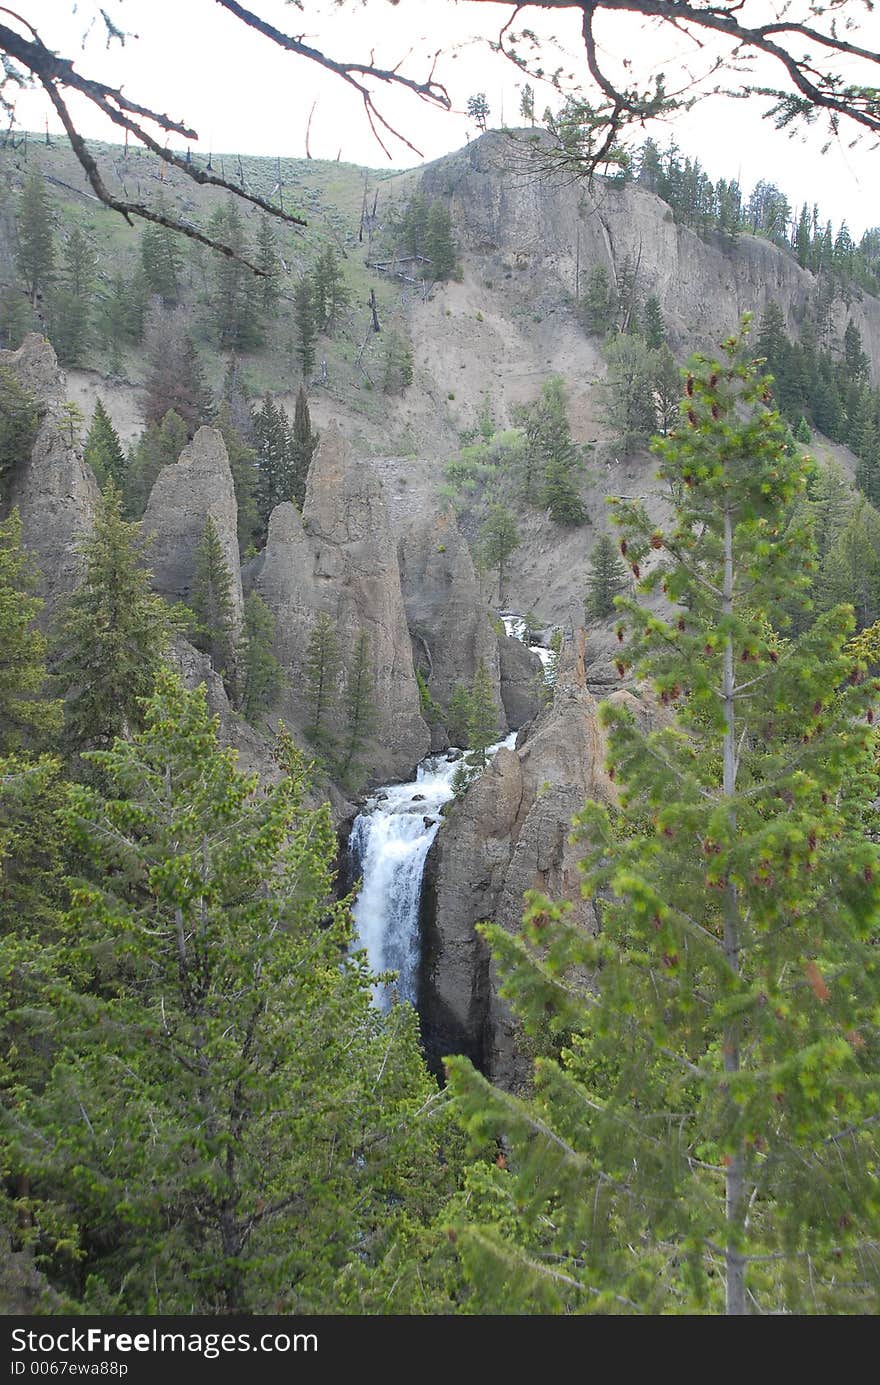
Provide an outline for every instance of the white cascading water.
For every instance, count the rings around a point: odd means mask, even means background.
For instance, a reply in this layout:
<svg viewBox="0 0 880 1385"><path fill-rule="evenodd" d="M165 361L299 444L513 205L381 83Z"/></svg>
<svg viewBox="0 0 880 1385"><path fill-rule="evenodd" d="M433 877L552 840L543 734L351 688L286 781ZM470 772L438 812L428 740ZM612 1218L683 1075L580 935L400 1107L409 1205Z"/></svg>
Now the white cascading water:
<svg viewBox="0 0 880 1385"><path fill-rule="evenodd" d="M348 844L356 874L362 875L362 884L353 911L359 943L366 951L372 972L397 972L396 990L399 999L415 1003L420 955L419 921L422 881L427 855L441 825L443 806L453 798L452 780L462 752L454 750L426 758L418 767L415 781L384 786L369 797L353 824ZM518 615L502 614L507 633L523 640L526 625ZM393 997L388 986L375 987L374 1001L385 1010ZM516 731L490 749L490 758L503 746L515 746ZM532 645L547 670L553 651Z"/></svg>
<svg viewBox="0 0 880 1385"><path fill-rule="evenodd" d="M419 918L422 880L427 855L442 821L442 807L453 798L452 780L462 752L452 751L427 758L418 766L416 780L387 786L369 797L353 825L348 845L363 881L353 912L359 943L366 949L371 971L396 971L398 998L415 1003L420 952ZM387 986L377 986L374 992L375 1001L384 1009L392 1002ZM515 731L488 751L493 756L502 745L513 746L517 737Z"/></svg>

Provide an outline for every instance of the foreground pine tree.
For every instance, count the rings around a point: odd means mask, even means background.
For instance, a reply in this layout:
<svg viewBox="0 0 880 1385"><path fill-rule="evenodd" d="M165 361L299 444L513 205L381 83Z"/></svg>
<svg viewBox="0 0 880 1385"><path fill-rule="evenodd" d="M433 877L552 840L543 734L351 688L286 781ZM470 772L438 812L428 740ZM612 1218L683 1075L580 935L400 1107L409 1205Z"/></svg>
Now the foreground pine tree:
<svg viewBox="0 0 880 1385"><path fill-rule="evenodd" d="M386 1256L411 1237L451 1192L452 1166L437 1147L446 1122L425 1119L436 1092L419 1056L415 1015L408 1007L384 1016L370 1004L370 980L359 956L346 958L352 925L346 902L334 902L332 869L337 845L328 807L306 808L309 788L301 759L287 742L280 748L281 781L265 791L235 768L235 751L220 748L202 689L188 693L168 670L161 672L140 733L96 756L106 793L80 786L71 796L67 819L86 863L67 919L68 983L48 986L55 1056L46 1086L18 1092L14 1116L0 1120L8 1141L8 1167L32 1180L25 1208L39 1228L44 1259L54 1282L97 1312L356 1312Z"/></svg>
<svg viewBox="0 0 880 1385"><path fill-rule="evenodd" d="M693 359L679 428L657 447L674 506L670 528L659 529L636 503L620 506L626 555L644 591L663 589L672 604L660 612L625 603L631 639L621 652L669 710L669 723L646 732L620 703L602 710L620 799L613 811L588 803L579 823L588 847L586 889L597 901L601 931L592 939L566 921L566 910L534 896L521 940L487 929L509 993L546 1053L536 1064L534 1099L526 1104L497 1092L459 1059L450 1061L453 1088L472 1132L505 1136L510 1158L482 1226L464 1231L460 1245L484 1306L506 1302L528 1311L874 1312L880 1275L877 1250L878 958L880 851L866 832L877 791L872 706L878 690L847 640L854 621L846 606L823 614L798 642L788 639L777 615L807 589L814 563L812 545L792 503L805 487L807 466L786 449L779 416L766 410L767 383L733 338L719 360Z"/></svg>
<svg viewBox="0 0 880 1385"><path fill-rule="evenodd" d="M215 670L222 678L228 694L234 702L239 694L236 655L235 611L232 594L232 578L213 519L208 515L202 537L195 552L195 579L192 597L192 607L198 623L193 637L195 645L208 654Z"/></svg>

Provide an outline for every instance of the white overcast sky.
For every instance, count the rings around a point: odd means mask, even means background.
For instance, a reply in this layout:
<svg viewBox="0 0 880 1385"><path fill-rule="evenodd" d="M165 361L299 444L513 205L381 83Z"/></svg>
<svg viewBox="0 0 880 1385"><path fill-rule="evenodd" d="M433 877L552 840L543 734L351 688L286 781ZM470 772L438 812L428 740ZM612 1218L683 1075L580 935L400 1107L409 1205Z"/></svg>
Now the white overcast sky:
<svg viewBox="0 0 880 1385"><path fill-rule="evenodd" d="M102 20L87 28L99 9L97 0L21 0L19 6L52 49L73 57L80 72L124 89L130 98L188 123L199 132L198 149L301 157L310 108L315 104L310 140L312 155L384 167L406 167L419 161L407 148L391 141L391 164L373 139L357 95L314 64L283 52L209 0L100 0L114 22L138 37L106 47ZM424 77L430 66L430 55L441 49L436 75L447 85L455 108L452 113L434 111L408 93L390 92L379 97L380 110L430 159L462 146L474 128L463 112L469 94L485 90L491 109L490 124L516 124L521 76L510 63L469 38L477 29L494 36L511 12L509 4L454 4L447 0L379 0L335 6L331 0L304 0L301 10L280 0L252 0L248 8L336 57L364 60L373 49L377 63L389 67L403 60L410 75ZM663 145L672 134L684 152L700 158L711 178L738 176L747 190L761 177L777 183L795 205L818 201L821 213L836 223L845 218L855 236L880 221L880 150L846 148L841 141L823 155L818 132L805 144L791 140L759 117L764 102L713 98L650 132ZM599 34L607 54L626 54L646 80L658 66L671 73L675 42L635 16L612 16ZM530 12L528 21L544 35L554 35L571 57L565 70L575 70L579 51L576 15L540 19ZM62 127L38 92L20 98L17 118L23 127L42 130L48 109L50 130ZM83 132L95 138L118 139L120 133L84 104L74 108ZM862 41L880 48L880 20L862 30ZM536 87L536 108L559 102L550 87ZM747 0L752 9L767 15L767 0Z"/></svg>

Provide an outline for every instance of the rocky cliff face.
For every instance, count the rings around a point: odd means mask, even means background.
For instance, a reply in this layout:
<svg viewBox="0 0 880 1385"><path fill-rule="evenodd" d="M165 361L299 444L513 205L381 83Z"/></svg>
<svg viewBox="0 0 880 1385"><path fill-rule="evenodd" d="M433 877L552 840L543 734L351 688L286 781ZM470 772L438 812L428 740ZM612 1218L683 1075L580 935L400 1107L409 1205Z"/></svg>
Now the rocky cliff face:
<svg viewBox="0 0 880 1385"><path fill-rule="evenodd" d="M489 620L489 610L481 595L469 547L452 518L443 514L430 514L412 526L399 545L400 573L408 626L413 641L415 662L424 670L432 698L445 707L458 684L470 687L479 664L485 665L499 711L499 731L503 722L498 639Z"/></svg>
<svg viewBox="0 0 880 1385"><path fill-rule="evenodd" d="M492 132L425 170L424 181L432 195L451 193L455 224L468 250L512 277L512 286L539 282L545 298L552 297L552 284L573 297L578 269L588 272L596 264L604 264L613 280L627 256L637 266L644 293L658 296L674 346L707 347L734 328L745 310L761 313L771 299L779 304L794 335L816 295L816 281L790 254L761 239L742 234L733 245L707 241L673 221L671 210L660 198L638 186L620 187L600 179L593 188L568 178L536 172L526 145ZM880 373L880 301L864 295L848 305L838 302L836 327L841 334L850 316L861 331L865 348Z"/></svg>
<svg viewBox="0 0 880 1385"><path fill-rule="evenodd" d="M162 469L152 489L143 521L143 533L152 537L150 556L154 588L168 599L190 602L196 575L196 552L209 518L213 521L231 579L231 596L236 634L240 631L243 618L243 600L237 536L237 507L233 480L223 436L214 428L201 426L176 463Z"/></svg>
<svg viewBox="0 0 880 1385"><path fill-rule="evenodd" d="M80 543L90 532L99 495L98 485L89 466L84 462L75 424L65 412L66 382L49 341L36 334L29 334L16 352L0 352L0 366L10 370L20 385L36 399L42 414L31 454L13 474L10 500L21 511L23 542L32 555L39 572L39 592L46 602L44 617L49 620L58 603L75 589L81 572Z"/></svg>
<svg viewBox="0 0 880 1385"><path fill-rule="evenodd" d="M371 771L377 779L403 779L429 749L430 735L421 715L394 540L391 533L382 489L368 462L352 458L337 428L326 429L310 470L302 520L292 503L279 506L271 517L266 549L246 570L246 582L262 594L277 620L277 653L287 673L288 688L282 712L302 728L308 721L305 668L308 640L319 612L326 611L334 621L342 650L350 655L361 631L369 640L377 723L368 758Z"/></svg>
<svg viewBox="0 0 880 1385"><path fill-rule="evenodd" d="M464 1052L507 1088L516 1088L526 1077L526 1066L513 1021L500 997L487 949L475 933L475 924L489 918L514 932L520 925L525 890L536 889L572 903L574 918L586 928L595 927L592 905L581 897L577 847L570 844L571 819L587 797L610 800L614 793L603 767L605 744L597 719L597 704L586 686L582 631L562 659L553 704L538 719L515 751L501 750L490 768L453 810L428 859L423 906L424 951L420 998L425 1044L435 1064L447 1052Z"/></svg>

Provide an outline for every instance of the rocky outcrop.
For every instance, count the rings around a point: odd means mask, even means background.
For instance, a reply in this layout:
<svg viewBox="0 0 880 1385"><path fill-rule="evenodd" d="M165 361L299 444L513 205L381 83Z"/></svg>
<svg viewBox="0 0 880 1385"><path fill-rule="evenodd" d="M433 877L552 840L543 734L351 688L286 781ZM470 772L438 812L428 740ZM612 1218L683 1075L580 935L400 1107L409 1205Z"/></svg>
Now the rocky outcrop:
<svg viewBox="0 0 880 1385"><path fill-rule="evenodd" d="M423 183L430 196L451 196L453 216L461 244L477 256L496 257L501 274L514 273L520 285L532 278L545 295L553 282L569 293L578 271L587 272L597 263L606 266L613 281L626 259L639 265L639 281L658 297L674 348L711 347L735 328L745 310L760 314L772 299L781 307L794 337L808 307L814 304L818 286L813 275L799 266L794 256L763 239L741 234L732 245L719 236L708 241L674 222L670 208L656 195L637 185L619 186L598 178L593 188L577 180L541 172L532 160L528 144L491 132L459 152L439 160L425 171ZM880 370L880 300L865 295L835 306L835 331L841 335L850 317L858 327L876 375Z"/></svg>
<svg viewBox="0 0 880 1385"><path fill-rule="evenodd" d="M467 542L449 515L436 514L413 526L399 544L401 584L409 629L413 642L415 664L423 669L432 698L442 706L448 705L457 684L470 688L479 664L485 665L499 710L499 731L503 725L498 640L490 622L488 609L480 594L479 585Z"/></svg>
<svg viewBox="0 0 880 1385"><path fill-rule="evenodd" d="M196 572L196 552L209 518L213 521L231 579L230 592L236 631L240 630L243 618L243 602L237 533L237 507L233 480L225 445L219 430L201 426L177 462L162 469L152 489L143 522L143 534L152 537L150 561L155 589L168 599L191 601Z"/></svg>
<svg viewBox="0 0 880 1385"><path fill-rule="evenodd" d="M38 589L46 604L43 616L50 618L58 603L76 587L82 568L80 546L91 530L100 491L92 471L83 459L76 422L65 408L65 381L49 341L36 334L29 334L16 352L0 352L0 367L9 370L23 389L33 396L40 410L40 421L31 452L12 473L10 504L18 506L21 515L23 543L33 556L39 574Z"/></svg>
<svg viewBox="0 0 880 1385"><path fill-rule="evenodd" d="M382 490L368 463L351 456L338 429L332 425L324 431L310 470L302 520L293 504L285 503L272 512L266 549L245 571L246 584L259 592L275 615L277 627L276 651L288 678L282 713L301 728L307 724L306 659L308 640L319 612L326 612L333 620L343 655L349 658L362 631L368 638L376 721L373 738L364 757L375 780L404 778L429 749L430 735L421 715L397 559Z"/></svg>
<svg viewBox="0 0 880 1385"><path fill-rule="evenodd" d="M508 727L512 730L518 730L532 720L543 707L542 689L544 685L543 667L538 656L522 641L506 635L498 637L498 645L500 669L500 691Z"/></svg>
<svg viewBox="0 0 880 1385"><path fill-rule="evenodd" d="M525 890L536 889L571 903L574 919L589 929L595 924L591 903L580 896L579 849L569 841L572 817L587 797L610 801L614 790L603 768L605 745L597 714L597 703L586 687L583 631L564 651L553 700L515 752L502 750L488 771L452 811L428 858L423 908L423 961L420 1001L426 1049L435 1064L447 1052L465 1052L497 1081L513 1089L525 1080L525 1066L511 1017L499 996L488 951L475 932L476 923L489 918L514 932L520 925Z"/></svg>

